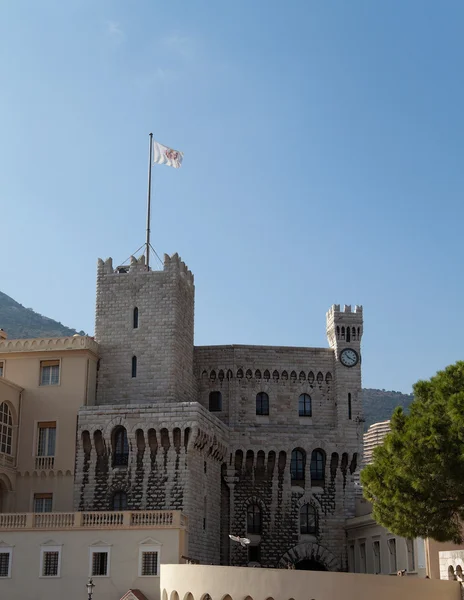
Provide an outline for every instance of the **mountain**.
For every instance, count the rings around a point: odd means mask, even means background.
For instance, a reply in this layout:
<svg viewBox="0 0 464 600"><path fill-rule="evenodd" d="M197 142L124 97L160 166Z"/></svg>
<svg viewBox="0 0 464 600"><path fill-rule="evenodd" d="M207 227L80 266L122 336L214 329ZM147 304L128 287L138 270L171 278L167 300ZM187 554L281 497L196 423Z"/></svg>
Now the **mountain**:
<svg viewBox="0 0 464 600"><path fill-rule="evenodd" d="M414 398L412 394L406 394L396 391L390 391L366 388L362 390L364 410L365 426L365 431L372 424L390 419L394 410L398 406L402 406L407 411Z"/></svg>
<svg viewBox="0 0 464 600"><path fill-rule="evenodd" d="M30 308L26 308L4 293L0 292L0 327L6 331L10 339L42 337L54 337L71 336L77 333L84 335L83 331L79 332L45 316L41 315ZM399 392L374 389L363 389L363 395L365 426L366 430L373 423L390 419L395 407L400 405L407 409L413 400L412 394L403 394Z"/></svg>
<svg viewBox="0 0 464 600"><path fill-rule="evenodd" d="M8 338L13 339L43 337L54 337L71 336L78 333L81 335L85 332L78 332L74 329L65 326L59 322L39 314L30 308L26 308L4 293L0 292L0 327L8 334Z"/></svg>

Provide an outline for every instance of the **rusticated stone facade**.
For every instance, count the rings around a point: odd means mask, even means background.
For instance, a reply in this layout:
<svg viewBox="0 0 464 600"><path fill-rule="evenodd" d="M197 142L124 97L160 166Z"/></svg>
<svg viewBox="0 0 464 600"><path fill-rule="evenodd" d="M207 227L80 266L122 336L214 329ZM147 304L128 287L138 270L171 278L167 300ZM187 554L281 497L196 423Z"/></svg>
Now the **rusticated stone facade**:
<svg viewBox="0 0 464 600"><path fill-rule="evenodd" d="M147 271L143 259L132 260L130 268L113 270L111 260L99 261L97 287L96 338L101 348L96 406L83 408L79 414L75 501L78 510L105 510L117 508L122 496L130 509L181 509L189 516L189 557L208 563L281 567L293 564L300 568L323 568L339 570L347 569L345 519L354 516L355 478L362 441L361 372L360 347L363 331L363 308L334 305L327 314L328 348L263 347L259 346L193 346L193 324L194 290L192 274L178 256L166 257L163 272ZM252 543L247 549L229 540L228 533L249 537Z"/></svg>

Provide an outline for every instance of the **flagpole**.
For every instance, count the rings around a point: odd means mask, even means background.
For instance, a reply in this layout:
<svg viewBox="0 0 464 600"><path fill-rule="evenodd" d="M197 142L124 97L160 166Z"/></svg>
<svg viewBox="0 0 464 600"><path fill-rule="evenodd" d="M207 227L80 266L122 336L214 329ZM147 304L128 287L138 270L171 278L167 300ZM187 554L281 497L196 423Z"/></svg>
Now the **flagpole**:
<svg viewBox="0 0 464 600"><path fill-rule="evenodd" d="M150 223L151 201L151 181L153 153L153 135L151 132L149 135L149 150L148 173L148 182L147 205L147 216L146 239L146 258L147 272L149 269L149 263L150 241Z"/></svg>

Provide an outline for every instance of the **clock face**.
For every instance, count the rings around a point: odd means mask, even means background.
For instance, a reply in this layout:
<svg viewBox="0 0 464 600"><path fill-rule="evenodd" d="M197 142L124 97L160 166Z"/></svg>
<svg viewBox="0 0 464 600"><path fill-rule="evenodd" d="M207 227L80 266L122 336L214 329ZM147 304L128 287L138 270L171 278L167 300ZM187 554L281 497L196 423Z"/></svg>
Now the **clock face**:
<svg viewBox="0 0 464 600"><path fill-rule="evenodd" d="M343 365L347 367L351 367L355 366L358 362L359 358L357 352L354 350L350 348L345 348L340 354L340 360Z"/></svg>

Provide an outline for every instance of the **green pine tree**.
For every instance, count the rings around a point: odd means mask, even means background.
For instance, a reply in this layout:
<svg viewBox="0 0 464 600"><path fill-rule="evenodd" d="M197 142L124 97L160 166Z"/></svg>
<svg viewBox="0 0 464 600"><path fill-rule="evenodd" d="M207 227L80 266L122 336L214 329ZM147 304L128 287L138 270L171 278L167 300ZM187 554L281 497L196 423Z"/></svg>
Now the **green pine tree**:
<svg viewBox="0 0 464 600"><path fill-rule="evenodd" d="M414 399L407 416L399 406L395 411L391 421L392 431L385 439L383 444L374 450L373 463L365 468L361 474L364 495L373 505L373 515L376 521L394 533L406 538L429 537L439 541L451 541L461 544L464 540L462 526L464 519L464 362L460 361L439 372L428 381L420 381L414 385Z"/></svg>

